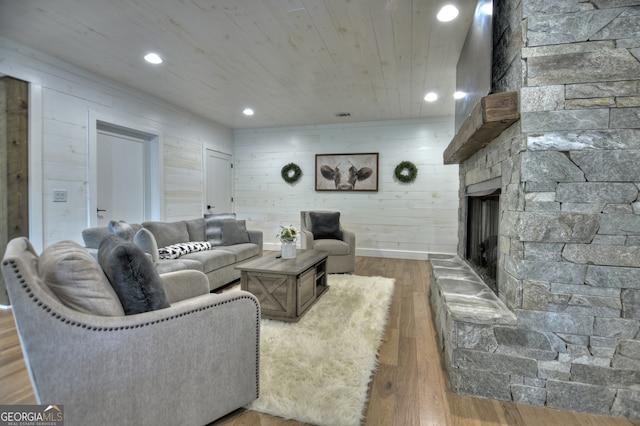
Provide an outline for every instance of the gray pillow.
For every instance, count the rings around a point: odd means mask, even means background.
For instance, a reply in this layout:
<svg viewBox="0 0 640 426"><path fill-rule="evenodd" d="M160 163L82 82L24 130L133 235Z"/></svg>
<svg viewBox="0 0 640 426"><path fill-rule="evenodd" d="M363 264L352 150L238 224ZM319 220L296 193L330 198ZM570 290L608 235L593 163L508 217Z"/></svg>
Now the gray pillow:
<svg viewBox="0 0 640 426"><path fill-rule="evenodd" d="M125 240L130 241L134 238L135 232L131 225L130 225L124 221L118 221L118 222L111 220L108 225L108 234L115 235Z"/></svg>
<svg viewBox="0 0 640 426"><path fill-rule="evenodd" d="M86 250L74 241L62 241L45 248L39 259L38 266L39 273L44 282L64 305L81 312L104 316L124 316L124 311L117 295L98 263Z"/></svg>
<svg viewBox="0 0 640 426"><path fill-rule="evenodd" d="M149 254L154 265L158 263L159 257L159 252L156 240L152 233L148 229L142 228L135 233L133 240L134 244L141 248L143 252Z"/></svg>
<svg viewBox="0 0 640 426"><path fill-rule="evenodd" d="M188 220L184 220L189 236L189 241L203 241L206 239L205 232L205 226L206 226L204 217L201 218Z"/></svg>
<svg viewBox="0 0 640 426"><path fill-rule="evenodd" d="M153 221L151 222L145 222L142 224L144 228L148 229L155 237L158 247L164 247L179 243L187 242L190 241L186 223L184 221L168 222Z"/></svg>
<svg viewBox="0 0 640 426"><path fill-rule="evenodd" d="M340 227L340 212L310 212L310 215L314 240L319 239L335 239L342 240L343 236Z"/></svg>
<svg viewBox="0 0 640 426"><path fill-rule="evenodd" d="M205 233L206 240L210 242L214 246L218 246L223 245L222 233L221 224L224 221L235 221L236 217L235 213L224 213L220 214L204 214L206 224Z"/></svg>
<svg viewBox="0 0 640 426"><path fill-rule="evenodd" d="M164 285L155 267L140 247L131 242L125 241L117 237L109 235L102 240L98 252L98 259L99 263L119 298L125 313L129 315L165 308L170 306Z"/></svg>
<svg viewBox="0 0 640 426"><path fill-rule="evenodd" d="M85 247L90 248L98 249L99 245L102 240L109 232L108 227L96 227L94 228L87 228L82 231L82 235Z"/></svg>
<svg viewBox="0 0 640 426"><path fill-rule="evenodd" d="M248 234L246 228L246 224L244 220L234 221L228 220L230 221L222 221L220 222L222 237L222 245L225 246L237 244L248 243L250 242Z"/></svg>

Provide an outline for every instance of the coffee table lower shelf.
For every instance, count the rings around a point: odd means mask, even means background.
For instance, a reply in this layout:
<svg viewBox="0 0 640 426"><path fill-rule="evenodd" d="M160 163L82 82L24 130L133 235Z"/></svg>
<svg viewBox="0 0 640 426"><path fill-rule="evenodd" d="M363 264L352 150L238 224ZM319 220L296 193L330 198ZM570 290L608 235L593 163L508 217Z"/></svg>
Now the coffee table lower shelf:
<svg viewBox="0 0 640 426"><path fill-rule="evenodd" d="M241 289L252 293L258 298L261 308L262 318L286 321L298 321L319 298L328 290L326 268L327 252L315 250L298 250L296 259L281 259L272 254L240 264L236 268L241 271Z"/></svg>

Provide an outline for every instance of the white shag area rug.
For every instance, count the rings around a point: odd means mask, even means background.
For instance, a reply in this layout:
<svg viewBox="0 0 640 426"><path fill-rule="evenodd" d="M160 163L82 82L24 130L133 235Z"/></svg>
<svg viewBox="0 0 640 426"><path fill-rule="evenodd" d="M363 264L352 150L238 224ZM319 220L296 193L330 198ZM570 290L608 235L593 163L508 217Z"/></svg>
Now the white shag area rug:
<svg viewBox="0 0 640 426"><path fill-rule="evenodd" d="M377 353L383 337L394 289L394 278L331 274L328 278L329 289L296 324L272 320L261 320L260 398L245 408L285 418L318 425L337 426L356 426L360 424L367 395L368 386L377 366Z"/></svg>

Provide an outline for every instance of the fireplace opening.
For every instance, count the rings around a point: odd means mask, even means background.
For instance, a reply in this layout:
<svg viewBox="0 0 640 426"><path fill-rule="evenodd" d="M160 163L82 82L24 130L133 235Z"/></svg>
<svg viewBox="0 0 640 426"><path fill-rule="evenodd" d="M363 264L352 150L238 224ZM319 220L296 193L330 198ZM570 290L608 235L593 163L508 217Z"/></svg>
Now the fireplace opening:
<svg viewBox="0 0 640 426"><path fill-rule="evenodd" d="M500 194L500 188L488 194L467 196L466 246L465 257L471 266L494 292L498 295L497 275L498 253L499 204Z"/></svg>

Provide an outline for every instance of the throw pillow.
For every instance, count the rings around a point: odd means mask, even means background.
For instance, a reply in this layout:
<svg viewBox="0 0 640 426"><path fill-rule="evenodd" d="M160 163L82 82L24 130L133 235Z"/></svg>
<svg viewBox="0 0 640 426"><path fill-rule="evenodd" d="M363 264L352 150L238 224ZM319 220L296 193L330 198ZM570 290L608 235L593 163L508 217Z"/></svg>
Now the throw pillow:
<svg viewBox="0 0 640 426"><path fill-rule="evenodd" d="M170 306L164 285L155 267L150 260L140 248L132 242L128 242L114 236L106 236L101 243L98 252L98 261L118 296L122 304L125 314L130 315L165 308Z"/></svg>
<svg viewBox="0 0 640 426"><path fill-rule="evenodd" d="M109 234L108 227L97 227L93 228L88 228L83 230L82 233L83 240L86 248L91 248L98 249L100 243L105 236Z"/></svg>
<svg viewBox="0 0 640 426"><path fill-rule="evenodd" d="M189 235L189 241L203 241L206 239L205 232L205 228L206 226L204 217L200 218L194 219L184 221Z"/></svg>
<svg viewBox="0 0 640 426"><path fill-rule="evenodd" d="M45 284L64 305L81 312L105 316L124 316L124 311L117 295L96 260L82 247L74 241L62 241L45 248L39 259L38 266L39 273Z"/></svg>
<svg viewBox="0 0 640 426"><path fill-rule="evenodd" d="M214 246L218 246L222 245L222 237L221 222L226 221L235 221L236 217L235 213L223 213L221 214L207 214L204 216L206 225L205 229L206 239Z"/></svg>
<svg viewBox="0 0 640 426"><path fill-rule="evenodd" d="M343 236L340 227L340 212L310 212L310 215L314 239L335 239L342 240Z"/></svg>
<svg viewBox="0 0 640 426"><path fill-rule="evenodd" d="M196 242L179 243L165 247L159 249L159 259L176 259L184 255L189 253L209 250L213 247L211 245L208 241Z"/></svg>
<svg viewBox="0 0 640 426"><path fill-rule="evenodd" d="M134 236L133 241L136 245L142 249L145 253L149 254L154 265L158 263L159 257L159 252L156 240L152 233L148 230L142 227Z"/></svg>
<svg viewBox="0 0 640 426"><path fill-rule="evenodd" d="M222 237L222 245L225 246L250 242L248 234L246 228L246 224L244 220L240 220L238 221L224 221L220 222Z"/></svg>
<svg viewBox="0 0 640 426"><path fill-rule="evenodd" d="M124 221L118 221L118 222L111 220L108 225L108 234L115 235L125 240L130 241L134 238L135 232L131 225L130 225Z"/></svg>
<svg viewBox="0 0 640 426"><path fill-rule="evenodd" d="M143 222L142 226L153 234L156 240L158 247L163 247L174 244L189 241L189 235L185 221L168 222L152 221L150 222Z"/></svg>

